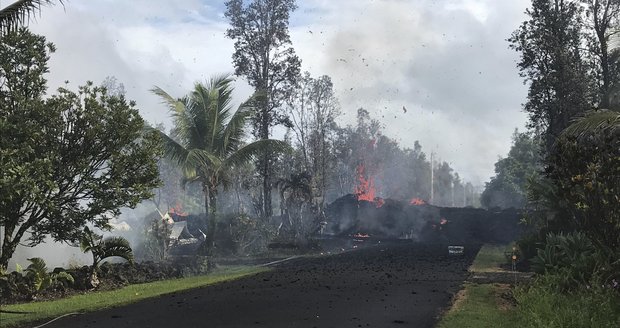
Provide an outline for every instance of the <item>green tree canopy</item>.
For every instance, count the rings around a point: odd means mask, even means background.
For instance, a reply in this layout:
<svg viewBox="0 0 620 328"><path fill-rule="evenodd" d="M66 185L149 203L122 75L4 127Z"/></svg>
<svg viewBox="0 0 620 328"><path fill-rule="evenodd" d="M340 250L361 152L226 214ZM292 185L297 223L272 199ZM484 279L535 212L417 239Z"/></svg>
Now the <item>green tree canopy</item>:
<svg viewBox="0 0 620 328"><path fill-rule="evenodd" d="M227 0L225 15L231 25L225 35L235 41L235 51L232 56L236 75L246 77L248 82L260 96L254 109L252 119L255 137L264 140L270 137L272 126L283 123L290 125L286 116L279 110L291 87L296 84L300 74L301 61L292 47L288 29L290 14L297 8L295 0L253 0L246 3L244 0ZM268 217L272 214L271 194L273 179L273 164L275 157L267 147L258 162L259 173L263 179L263 214Z"/></svg>
<svg viewBox="0 0 620 328"><path fill-rule="evenodd" d="M516 129L513 135L513 143L511 148L507 157L499 160L495 165L495 171L496 175L487 183L484 191L481 196L481 201L482 205L488 208L496 207L507 208L521 208L525 206L527 193L526 189L528 178L536 174L541 168L540 148L538 143L529 133L519 133Z"/></svg>
<svg viewBox="0 0 620 328"><path fill-rule="evenodd" d="M42 75L48 71L47 64L53 45L46 43L44 37L35 35L24 29L7 34L0 47L0 225L4 227L0 260L0 266L6 266L16 247L29 231L28 241L34 246L49 236L58 241L76 241L84 225L89 222L100 228L106 228L109 218L118 215L120 207L133 207L143 199L148 198L158 183L156 160L160 148L158 135L144 132L144 123L133 103L120 96L110 96L105 89L88 84L79 88L78 93L62 88L48 99L43 99L47 84Z"/></svg>

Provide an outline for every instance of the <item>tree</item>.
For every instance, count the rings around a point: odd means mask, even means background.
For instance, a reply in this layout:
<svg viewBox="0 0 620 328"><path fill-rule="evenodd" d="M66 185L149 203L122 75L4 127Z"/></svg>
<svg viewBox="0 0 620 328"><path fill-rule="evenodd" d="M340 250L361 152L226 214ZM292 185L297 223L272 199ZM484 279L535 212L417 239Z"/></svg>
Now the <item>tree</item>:
<svg viewBox="0 0 620 328"><path fill-rule="evenodd" d="M27 23L31 15L40 12L42 5L51 5L57 2L63 4L63 0L54 1L52 0L17 0L10 5L0 10L0 35L4 35L11 31L15 30L21 26Z"/></svg>
<svg viewBox="0 0 620 328"><path fill-rule="evenodd" d="M512 138L512 145L507 157L502 159L495 163L495 171L496 175L486 185L481 197L482 205L487 208L497 207L504 208L522 208L526 205L527 195L528 180L533 177L537 176L538 172L542 169L541 164L540 151L538 142L529 133L520 133L516 129Z"/></svg>
<svg viewBox="0 0 620 328"><path fill-rule="evenodd" d="M291 45L288 29L290 13L296 9L295 0L253 0L246 6L243 0L228 0L226 6L225 17L229 19L231 26L226 33L227 37L235 40L233 59L236 76L244 76L260 97L254 98L257 102L252 120L255 137L261 140L269 139L272 126L287 122L286 117L278 111L286 97L288 91L296 82L300 73L300 61ZM271 197L273 156L268 147L260 158L258 164L259 172L263 179L263 199L264 215L269 218L272 214Z"/></svg>
<svg viewBox="0 0 620 328"><path fill-rule="evenodd" d="M99 228L107 228L109 218L120 214L120 207L134 207L142 200L150 197L152 189L158 185L156 159L159 152L159 138L155 133L144 133L144 122L134 104L123 97L110 96L105 89L88 83L76 93L63 88L47 100L42 97L46 90L46 82L42 75L48 71L47 64L53 45L46 43L44 37L35 35L24 29L6 35L0 46L0 225L4 228L0 261L0 267L5 267L26 232L30 232L29 245L36 245L48 236L58 241L77 241L83 225L90 223Z"/></svg>
<svg viewBox="0 0 620 328"><path fill-rule="evenodd" d="M561 135L556 144L546 173L553 182L558 194L565 201L568 218L580 230L586 233L595 244L603 249L617 252L620 246L620 167L620 114L612 111L592 111L579 118L568 128Z"/></svg>
<svg viewBox="0 0 620 328"><path fill-rule="evenodd" d="M213 245L215 225L214 217L217 210L217 187L223 183L227 185L229 181L229 170L233 167L245 164L263 152L268 147L275 151L283 151L287 149L287 145L280 141L267 139L257 141L244 145L246 119L251 115L252 108L243 103L237 111L233 111L230 104L233 90L231 77L225 76L219 76L212 79L205 84L196 83L192 92L183 98L175 99L159 87L155 87L152 91L161 98L169 108L173 118L178 140L158 131L163 139L166 156L180 165L184 172L184 179L186 183L197 182L201 184L204 195L205 212L208 216L208 227L206 243L207 251L211 251Z"/></svg>
<svg viewBox="0 0 620 328"><path fill-rule="evenodd" d="M293 236L296 239L300 238L304 233L308 232L304 224L304 211L306 206L312 202L312 190L310 185L312 177L306 172L302 172L300 173L295 173L290 175L290 178L285 178L277 180L277 185L280 191L280 196L281 200L285 205L285 211L283 216L288 220L288 228L292 230Z"/></svg>
<svg viewBox="0 0 620 328"><path fill-rule="evenodd" d="M93 259L93 263L90 270L89 279L90 288L96 288L99 284L97 272L100 263L105 259L111 257L120 257L130 262L133 262L133 253L129 243L124 237L109 237L104 239L103 236L97 234L87 227L85 227L81 237L79 245L83 253L91 252Z"/></svg>
<svg viewBox="0 0 620 328"><path fill-rule="evenodd" d="M614 87L620 84L620 62L618 56L618 49L614 49L613 45L610 45L611 38L620 33L620 1L616 0L580 0L587 6L586 17L593 38L589 43L590 50L594 56L594 61L595 73L600 76L599 89L598 95L600 108L608 109L610 105L611 95Z"/></svg>
<svg viewBox="0 0 620 328"><path fill-rule="evenodd" d="M545 137L547 153L549 152L557 136L569 125L572 118L588 109L592 106L591 88L592 82L584 58L582 8L575 1L561 0L532 0L532 7L526 10L529 20L525 21L512 35L509 40L512 48L522 55L518 65L521 75L529 85L528 97L524 107L530 118L529 126Z"/></svg>
<svg viewBox="0 0 620 328"><path fill-rule="evenodd" d="M313 179L313 184L320 200L319 205L323 207L329 172L331 155L329 151L329 143L328 138L335 128L335 119L339 114L339 105L334 93L333 84L330 77L325 75L315 79L311 77L309 72L305 72L299 83L292 91L287 103L297 144L303 156L303 170L307 171Z"/></svg>

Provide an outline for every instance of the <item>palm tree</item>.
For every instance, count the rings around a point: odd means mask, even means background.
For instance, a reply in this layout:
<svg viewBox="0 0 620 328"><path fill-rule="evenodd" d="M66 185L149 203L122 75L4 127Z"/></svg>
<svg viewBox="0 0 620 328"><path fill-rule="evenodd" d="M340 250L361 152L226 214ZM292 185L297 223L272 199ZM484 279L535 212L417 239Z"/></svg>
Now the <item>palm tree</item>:
<svg viewBox="0 0 620 328"><path fill-rule="evenodd" d="M207 251L211 250L215 225L214 217L217 209L217 187L222 184L226 185L228 174L231 168L248 163L256 156L269 149L273 151L283 151L288 149L288 145L282 141L266 139L244 144L246 121L249 117L253 108L249 105L253 100L241 105L236 112L231 107L231 102L233 89L232 80L228 75L213 77L206 84L196 83L192 92L183 98L175 99L159 87L150 90L162 98L163 102L167 105L174 120L175 130L175 138L160 132L164 145L166 156L178 163L184 171L184 183L199 182L202 187L208 223L206 242Z"/></svg>
<svg viewBox="0 0 620 328"><path fill-rule="evenodd" d="M4 8L0 9L0 35L4 35L10 31L16 29L20 26L25 24L33 14L40 12L42 5L52 5L58 2L63 4L63 0L19 0L12 3L12 4Z"/></svg>
<svg viewBox="0 0 620 328"><path fill-rule="evenodd" d="M90 268L89 281L90 287L95 288L98 286L99 282L97 271L100 263L105 259L111 257L120 257L130 262L133 262L133 253L129 243L124 237L109 237L104 239L103 236L97 234L87 227L85 227L80 239L80 248L84 253L91 252L93 257L93 263L91 269Z"/></svg>

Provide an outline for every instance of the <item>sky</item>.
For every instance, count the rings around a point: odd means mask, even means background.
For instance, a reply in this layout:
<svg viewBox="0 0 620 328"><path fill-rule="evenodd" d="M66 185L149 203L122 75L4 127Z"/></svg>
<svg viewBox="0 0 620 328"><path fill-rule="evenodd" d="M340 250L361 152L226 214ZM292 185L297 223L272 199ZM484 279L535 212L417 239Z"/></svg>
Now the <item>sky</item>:
<svg viewBox="0 0 620 328"><path fill-rule="evenodd" d="M508 152L514 128L523 130L527 117L521 110L527 91L515 67L519 55L509 48L506 40L525 18L523 13L529 4L528 0L499 1L495 0L298 0L299 7L291 17L290 33L294 48L302 61L302 70L317 76L326 74L332 77L343 114L338 120L341 125L353 124L358 107L363 107L383 123L386 135L397 140L404 147L411 147L418 139L426 152L434 152L438 158L448 162L465 180L481 187L493 175L494 163ZM194 83L218 74L235 72L232 64L233 42L223 35L229 24L224 17L224 0L131 0L67 0L64 5L45 7L29 25L32 30L46 37L58 47L50 60L49 93L63 85L75 89L89 80L99 83L111 75L124 85L128 98L136 101L142 115L152 124L163 123L170 127L171 121L164 105L148 90L157 85L178 98L188 92ZM235 102L240 103L253 92L241 77L236 80Z"/></svg>

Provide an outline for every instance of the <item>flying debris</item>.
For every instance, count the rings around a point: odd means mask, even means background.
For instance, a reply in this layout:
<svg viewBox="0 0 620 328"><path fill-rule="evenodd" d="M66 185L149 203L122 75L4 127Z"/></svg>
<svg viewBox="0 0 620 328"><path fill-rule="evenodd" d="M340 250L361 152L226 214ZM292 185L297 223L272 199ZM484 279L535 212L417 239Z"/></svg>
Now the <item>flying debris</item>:
<svg viewBox="0 0 620 328"><path fill-rule="evenodd" d="M405 106L402 107L404 113L407 113L407 110Z"/></svg>

